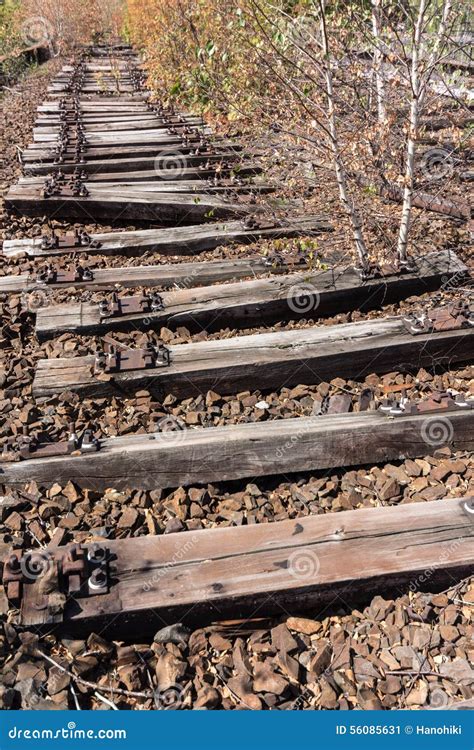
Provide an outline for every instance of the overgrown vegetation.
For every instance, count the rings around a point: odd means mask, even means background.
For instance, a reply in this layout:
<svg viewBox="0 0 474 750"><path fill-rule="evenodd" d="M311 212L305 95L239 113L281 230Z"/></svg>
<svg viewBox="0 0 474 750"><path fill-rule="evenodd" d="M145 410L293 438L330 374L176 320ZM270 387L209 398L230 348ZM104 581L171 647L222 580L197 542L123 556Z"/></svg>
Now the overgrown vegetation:
<svg viewBox="0 0 474 750"><path fill-rule="evenodd" d="M123 0L4 0L0 5L0 57L13 56L22 50L36 46L49 46L54 54L65 52L73 48L77 44L89 42L98 36L108 36L117 37L122 29L123 21Z"/></svg>
<svg viewBox="0 0 474 750"><path fill-rule="evenodd" d="M354 197L354 184L363 175L365 190L375 191L389 180L402 190L403 203L397 237L391 238L400 263L408 264L407 249L415 175L414 161L422 114L435 104L446 84L454 97L462 99L463 89L444 62L467 43L460 33L469 26L470 13L468 3L448 0L189 0L128 0L128 28L132 40L144 50L151 85L164 102L177 100L185 106L221 117L223 122L268 132L274 130L305 147L305 159L333 172L341 204L350 228L357 257L365 272L368 262L367 244L364 237L364 219Z"/></svg>
<svg viewBox="0 0 474 750"><path fill-rule="evenodd" d="M6 0L0 4L0 57L5 56L17 48L21 43L20 25L18 21L19 17L19 0Z"/></svg>

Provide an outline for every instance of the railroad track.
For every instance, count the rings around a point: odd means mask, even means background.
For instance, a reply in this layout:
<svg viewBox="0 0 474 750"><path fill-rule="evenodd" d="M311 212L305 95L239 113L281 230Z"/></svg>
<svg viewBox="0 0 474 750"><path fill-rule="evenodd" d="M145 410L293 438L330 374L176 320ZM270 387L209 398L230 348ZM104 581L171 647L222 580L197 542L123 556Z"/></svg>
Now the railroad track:
<svg viewBox="0 0 474 750"><path fill-rule="evenodd" d="M32 393L38 401L67 392L105 400L146 390L156 398L185 397L215 389L224 394L361 376L472 362L474 355L474 312L468 303L429 301L415 313L336 325L305 325L294 330L263 332L169 346L151 339L141 349L113 339L115 333L179 328L218 330L229 324L235 329L372 309L419 295L457 286L469 277L468 269L451 250L421 256L404 272L394 267L371 268L363 274L350 267L315 268L303 254L273 252L223 260L200 260L198 254L227 245L322 235L322 249L334 228L328 216L302 214L278 202L277 186L266 180L256 147L216 135L200 117L154 103L134 52L125 46L106 56L102 47L86 48L49 86L47 100L40 106L32 143L21 155L23 174L6 196L7 209L20 215L152 223L160 227L122 231L58 233L3 242L5 262L26 258L36 270L0 277L0 294L43 296L36 314L36 336L43 341L67 333L98 338L93 355L38 359ZM65 626L82 634L101 626L130 637L135 627L152 627L151 610L158 611L163 621L173 622L191 607L197 619L208 619L216 606L220 615L245 616L259 606L269 613L278 605L302 607L324 602L349 585L356 595L411 581L423 569L442 580L468 574L474 567L472 548L472 499L387 508L379 507L253 526L71 545L8 555L3 564L3 585L19 627ZM467 394L441 391L417 400L408 399L404 391L395 399L365 388L356 403L347 391L319 400L311 416L227 426L159 432L110 438L72 424L67 439L52 441L32 433L5 439L0 460L0 484L17 489L34 480L42 488L71 481L83 489L156 490L371 464L425 456L433 433L439 450L474 451L474 399ZM191 262L102 268L93 264L107 256L148 256L196 256ZM419 194L423 207L461 219L470 219L467 206ZM318 559L318 577L300 582L290 571L295 554ZM51 292L59 290L103 295L92 300L49 305ZM383 187L382 195L398 201L399 188Z"/></svg>

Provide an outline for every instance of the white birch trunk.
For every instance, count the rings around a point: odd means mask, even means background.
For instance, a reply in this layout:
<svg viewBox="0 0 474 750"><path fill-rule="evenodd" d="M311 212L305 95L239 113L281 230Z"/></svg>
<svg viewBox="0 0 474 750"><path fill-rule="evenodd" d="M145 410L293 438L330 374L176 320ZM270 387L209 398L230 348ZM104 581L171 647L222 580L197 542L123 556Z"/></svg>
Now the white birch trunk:
<svg viewBox="0 0 474 750"><path fill-rule="evenodd" d="M428 86L446 30L451 7L451 0L445 0L442 17L435 44L423 74L420 71L420 63L421 47L424 19L427 7L427 0L420 0L417 20L414 35L410 79L412 94L407 140L407 149L402 212L398 238L397 251L398 260L401 265L407 265L408 261L407 250L412 207L416 144L420 114Z"/></svg>
<svg viewBox="0 0 474 750"><path fill-rule="evenodd" d="M375 42L374 57L374 67L376 88L378 121L381 125L385 123L386 119L385 94L385 84L383 74L383 59L381 33L380 6L381 0L372 0L372 29Z"/></svg>
<svg viewBox="0 0 474 750"><path fill-rule="evenodd" d="M329 47L325 18L325 9L324 0L319 0L320 11L321 15L320 26L324 59L324 67L330 138L330 143L333 156L336 177L341 203L349 220L359 262L361 269L366 270L368 266L368 254L362 231L360 219L352 203L348 192L346 174L340 152L335 113L333 80L330 60Z"/></svg>

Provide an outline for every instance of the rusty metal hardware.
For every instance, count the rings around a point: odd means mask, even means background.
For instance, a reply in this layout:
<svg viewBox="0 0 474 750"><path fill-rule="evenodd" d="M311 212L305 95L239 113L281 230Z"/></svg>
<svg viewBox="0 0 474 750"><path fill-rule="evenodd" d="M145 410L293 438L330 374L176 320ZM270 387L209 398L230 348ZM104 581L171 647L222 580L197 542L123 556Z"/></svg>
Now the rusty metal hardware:
<svg viewBox="0 0 474 750"><path fill-rule="evenodd" d="M40 550L32 550L20 556L15 551L4 560L3 567L2 581L8 601L15 607L20 608L26 585L35 583L46 575L57 574L57 566L52 556L48 551ZM38 592L32 605L37 610L48 609L48 597Z"/></svg>
<svg viewBox="0 0 474 750"><path fill-rule="evenodd" d="M408 331L413 335L417 335L434 332L451 331L474 326L474 311L471 310L469 304L463 301L456 301L443 306L438 307L407 317L403 319L404 324Z"/></svg>
<svg viewBox="0 0 474 750"><path fill-rule="evenodd" d="M363 412L368 410L371 408L373 401L373 392L371 388L364 388L359 395L358 402L359 412Z"/></svg>
<svg viewBox="0 0 474 750"><path fill-rule="evenodd" d="M57 442L41 442L38 438L23 436L21 442L19 453L20 458L25 459L54 457L67 455L78 449L78 441L72 425L71 425L68 439Z"/></svg>
<svg viewBox="0 0 474 750"><path fill-rule="evenodd" d="M101 351L96 354L95 365L95 373L112 373L170 366L171 362L170 355L170 350L162 344L155 346L150 344L146 348L140 349L118 349L113 346L109 346L107 351Z"/></svg>
<svg viewBox="0 0 474 750"><path fill-rule="evenodd" d="M92 430L85 430L81 439L77 436L74 430L74 426L70 424L69 431L69 435L67 440L52 442L42 441L38 438L25 435L20 436L15 445L11 441L4 444L1 460L6 461L27 460L58 457L70 455L76 451L80 451L81 453L96 452L100 449L100 441L94 437Z"/></svg>
<svg viewBox="0 0 474 750"><path fill-rule="evenodd" d="M68 249L83 247L96 248L100 248L102 244L101 242L91 237L87 232L83 231L75 230L74 233L67 233L61 236L56 234L53 230L51 235L43 235L42 238L41 248L45 250L61 248Z"/></svg>
<svg viewBox="0 0 474 750"><path fill-rule="evenodd" d="M9 603L18 609L21 605L27 586L35 583L51 573L55 581L56 591L77 598L84 598L108 593L111 584L110 575L110 551L105 547L97 543L85 548L73 543L62 555L53 556L49 551L33 550L22 555L14 552L3 561L2 583ZM45 593L43 602L33 601L30 606L40 609L48 609L48 595Z"/></svg>
<svg viewBox="0 0 474 750"><path fill-rule="evenodd" d="M58 165L79 163L80 164L85 162L84 153L87 148L87 143L84 130L84 124L79 100L76 95L71 102L65 99L60 101L59 112L59 122L60 124L57 142L57 147L54 153L54 164Z"/></svg>
<svg viewBox="0 0 474 750"><path fill-rule="evenodd" d="M264 256L263 261L263 266L270 268L288 266L287 260L284 256L276 251L271 251L268 255Z"/></svg>
<svg viewBox="0 0 474 750"><path fill-rule="evenodd" d="M66 185L61 185L57 194L61 197L89 197L89 192L87 188L82 181L72 181Z"/></svg>
<svg viewBox="0 0 474 750"><path fill-rule="evenodd" d="M245 230L260 230L277 228L281 226L281 223L276 219L265 219L250 215L244 219L242 223Z"/></svg>
<svg viewBox="0 0 474 750"><path fill-rule="evenodd" d="M161 296L156 293L139 295L127 297L119 297L117 293L113 293L110 300L104 299L99 304L99 310L101 318L116 317L126 315L157 312L164 309L164 304Z"/></svg>
<svg viewBox="0 0 474 750"><path fill-rule="evenodd" d="M414 416L424 414L436 413L460 410L470 410L474 409L474 399L467 399L461 394L457 394L453 397L451 393L444 391L434 393L430 398L414 402L407 398L403 391L400 399L384 398L379 407L379 411L393 417Z"/></svg>
<svg viewBox="0 0 474 750"><path fill-rule="evenodd" d="M59 171L51 177L46 179L41 193L43 198L48 198L53 196L72 197L86 197L90 194L82 181L77 179L73 179L66 182L65 176Z"/></svg>
<svg viewBox="0 0 474 750"><path fill-rule="evenodd" d="M361 281L365 281L397 275L404 272L405 269L401 269L393 264L386 264L380 265L369 263L364 266L358 266L356 269L360 275Z"/></svg>
<svg viewBox="0 0 474 750"><path fill-rule="evenodd" d="M80 447L81 453L96 452L100 450L100 443L98 439L94 437L92 430L89 429L84 432L81 442Z"/></svg>
<svg viewBox="0 0 474 750"><path fill-rule="evenodd" d="M24 575L20 560L17 554L13 553L4 561L3 573L2 578L5 591L8 600L14 607L19 607L21 603L22 592L22 588L24 580Z"/></svg>
<svg viewBox="0 0 474 750"><path fill-rule="evenodd" d="M47 284L55 284L81 282L93 280L94 276L93 272L87 267L76 265L68 270L63 270L53 266L49 265L39 271L36 278L37 282Z"/></svg>
<svg viewBox="0 0 474 750"><path fill-rule="evenodd" d="M461 500L461 507L464 514L468 517L470 521L474 523L474 498L469 498Z"/></svg>
<svg viewBox="0 0 474 750"><path fill-rule="evenodd" d="M210 187L220 187L232 189L232 188L242 186L246 184L245 181L240 178L236 177L222 177L218 176L223 173L221 172L213 177L210 177L207 181L207 185Z"/></svg>
<svg viewBox="0 0 474 750"><path fill-rule="evenodd" d="M216 172L220 175L231 175L233 169L235 165L224 161L218 162L210 162L209 159L206 163L201 163L198 167L198 171L207 171L212 170ZM238 178L236 175L236 181Z"/></svg>
<svg viewBox="0 0 474 750"><path fill-rule="evenodd" d="M92 596L108 593L110 585L110 572L109 568L110 554L107 548L97 543L85 548L77 544L73 544L62 558L59 567L62 582L66 594L71 595L77 598Z"/></svg>
<svg viewBox="0 0 474 750"><path fill-rule="evenodd" d="M284 255L276 251L270 251L267 255L263 256L263 264L266 268L273 269L293 267L307 266L307 261L303 253L299 252L287 254Z"/></svg>

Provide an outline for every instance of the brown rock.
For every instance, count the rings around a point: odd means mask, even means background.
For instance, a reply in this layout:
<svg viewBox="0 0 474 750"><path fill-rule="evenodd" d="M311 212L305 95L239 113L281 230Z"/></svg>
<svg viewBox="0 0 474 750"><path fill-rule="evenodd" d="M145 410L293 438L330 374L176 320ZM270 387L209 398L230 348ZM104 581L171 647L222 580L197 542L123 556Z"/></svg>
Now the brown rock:
<svg viewBox="0 0 474 750"><path fill-rule="evenodd" d="M407 706L412 706L416 705L420 706L425 704L428 696L428 686L426 682L419 680L416 686L411 690L406 699Z"/></svg>
<svg viewBox="0 0 474 750"><path fill-rule="evenodd" d="M118 528L132 530L137 522L138 518L138 512L135 508L131 507L127 507L121 515L117 525Z"/></svg>
<svg viewBox="0 0 474 750"><path fill-rule="evenodd" d="M394 694L398 693L401 689L401 682L400 678L394 675L388 675L385 680L380 681L378 684L380 691L386 694Z"/></svg>
<svg viewBox="0 0 474 750"><path fill-rule="evenodd" d="M446 496L446 491L445 487L441 485L434 486L428 487L420 493L420 495L424 501L431 501L438 500Z"/></svg>
<svg viewBox="0 0 474 750"><path fill-rule="evenodd" d="M335 709L337 706L337 695L334 689L325 681L322 689L321 694L319 698L319 703L323 709Z"/></svg>
<svg viewBox="0 0 474 750"><path fill-rule="evenodd" d="M382 710L383 708L380 700L374 692L367 688L360 688L357 693L357 698L361 708L364 710Z"/></svg>
<svg viewBox="0 0 474 750"><path fill-rule="evenodd" d="M381 676L379 672L369 660L362 657L355 657L353 661L353 669L355 677L359 681L364 681L371 680L374 678L378 678Z"/></svg>
<svg viewBox="0 0 474 750"><path fill-rule="evenodd" d="M452 680L456 683L462 685L471 685L474 681L474 670L473 668L466 659L456 658L453 661L440 665L439 670L440 674Z"/></svg>
<svg viewBox="0 0 474 750"><path fill-rule="evenodd" d="M391 478L392 479L388 479L379 492L379 497L381 501L387 501L393 498L398 496L401 492L399 483L395 479Z"/></svg>
<svg viewBox="0 0 474 750"><path fill-rule="evenodd" d="M460 636L459 630L455 626L451 625L439 625L439 632L444 641L455 642Z"/></svg>
<svg viewBox="0 0 474 750"><path fill-rule="evenodd" d="M56 695L66 689L69 685L71 681L71 676L56 667L52 667L49 672L47 686L48 692L50 696ZM68 668L68 664L64 664L65 667Z"/></svg>
<svg viewBox="0 0 474 750"><path fill-rule="evenodd" d="M379 657L383 663L387 666L389 670L398 670L402 667L399 662L388 649L382 649L380 653L379 652Z"/></svg>
<svg viewBox="0 0 474 750"><path fill-rule="evenodd" d="M212 633L209 638L209 643L211 647L220 652L232 649L232 642L218 633Z"/></svg>
<svg viewBox="0 0 474 750"><path fill-rule="evenodd" d="M200 708L215 709L219 704L220 700L220 696L217 690L207 685L205 685L197 691L197 695L194 704L194 708Z"/></svg>
<svg viewBox="0 0 474 750"><path fill-rule="evenodd" d="M23 525L23 520L21 516L18 512L14 511L15 512L10 513L4 522L5 526L12 531L17 531L17 532L21 530Z"/></svg>
<svg viewBox="0 0 474 750"><path fill-rule="evenodd" d="M276 673L273 667L271 660L267 659L263 663L256 666L254 673L253 687L256 692L268 692L281 695L288 686L288 681Z"/></svg>
<svg viewBox="0 0 474 750"><path fill-rule="evenodd" d="M317 676L321 675L329 666L331 662L332 652L332 647L330 643L327 639L321 639L316 645L316 650L309 660L307 668L310 675L308 675L308 681L311 681L311 675Z"/></svg>
<svg viewBox="0 0 474 750"><path fill-rule="evenodd" d="M173 654L167 651L158 658L155 670L158 683L158 689L161 691L166 690L177 685L184 676L186 672L187 667L186 663L180 660Z"/></svg>
<svg viewBox="0 0 474 750"><path fill-rule="evenodd" d="M239 700L242 704L242 707L253 710L261 710L262 706L261 700L254 694L252 682L248 675L239 675L228 680L227 685L230 690Z"/></svg>
<svg viewBox="0 0 474 750"><path fill-rule="evenodd" d="M273 646L279 651L277 652L286 653L294 651L299 647L297 642L290 633L286 624L283 623L271 629L271 637Z"/></svg>
<svg viewBox="0 0 474 750"><path fill-rule="evenodd" d="M286 622L287 627L291 630L300 633L307 635L312 635L316 633L320 630L320 624L310 619L303 618L299 617L289 617Z"/></svg>

